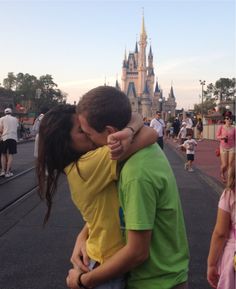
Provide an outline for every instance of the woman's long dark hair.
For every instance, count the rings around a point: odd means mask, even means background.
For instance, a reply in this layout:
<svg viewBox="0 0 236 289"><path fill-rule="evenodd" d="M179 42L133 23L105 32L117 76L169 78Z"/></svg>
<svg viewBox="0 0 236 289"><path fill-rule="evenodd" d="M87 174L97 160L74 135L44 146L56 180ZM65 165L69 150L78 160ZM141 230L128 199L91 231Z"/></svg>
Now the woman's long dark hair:
<svg viewBox="0 0 236 289"><path fill-rule="evenodd" d="M45 114L41 122L39 130L39 143L38 156L36 168L37 176L39 187L39 194L41 199L46 199L47 207L48 207L44 221L44 225L48 220L51 212L52 200L56 190L59 176L64 172L64 168L71 163L79 159L82 153L76 152L71 146L71 135L70 135L73 125L73 117L76 113L75 106L68 104L62 104L53 108Z"/></svg>

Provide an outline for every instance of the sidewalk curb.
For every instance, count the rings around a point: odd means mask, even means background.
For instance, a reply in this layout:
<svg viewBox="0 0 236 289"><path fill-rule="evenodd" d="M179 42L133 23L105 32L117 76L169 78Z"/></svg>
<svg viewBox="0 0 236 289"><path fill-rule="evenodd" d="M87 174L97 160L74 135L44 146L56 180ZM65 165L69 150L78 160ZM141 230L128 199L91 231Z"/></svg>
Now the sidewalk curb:
<svg viewBox="0 0 236 289"><path fill-rule="evenodd" d="M194 166L195 171L203 181L205 181L208 185L214 189L219 196L220 196L223 190L224 190L224 186L219 181L214 178L210 176L206 175L206 173L200 169L198 167ZM168 143L165 143L166 146L173 151L174 151L175 154L178 155L183 162L183 164L186 160L185 155L184 155L179 151L172 145Z"/></svg>

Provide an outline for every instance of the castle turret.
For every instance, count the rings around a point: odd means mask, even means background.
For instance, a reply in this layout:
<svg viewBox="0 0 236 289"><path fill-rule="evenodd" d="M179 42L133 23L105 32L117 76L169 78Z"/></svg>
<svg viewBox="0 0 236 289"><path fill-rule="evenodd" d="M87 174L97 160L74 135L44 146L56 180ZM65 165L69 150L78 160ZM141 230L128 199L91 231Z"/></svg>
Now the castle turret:
<svg viewBox="0 0 236 289"><path fill-rule="evenodd" d="M135 51L134 56L135 54L135 61L138 68L138 47L137 40L135 46Z"/></svg>
<svg viewBox="0 0 236 289"><path fill-rule="evenodd" d="M122 70L122 78L121 76L122 80L122 91L126 91L126 87L127 71L127 63L126 48L125 50L123 63Z"/></svg>
<svg viewBox="0 0 236 289"><path fill-rule="evenodd" d="M140 38L139 44L140 48L139 50L138 69L138 76L139 80L138 87L138 95L141 96L143 91L145 87L146 77L147 68L146 67L146 53L147 39L147 35L145 30L144 19L144 15L142 18L142 22Z"/></svg>
<svg viewBox="0 0 236 289"><path fill-rule="evenodd" d="M141 106L142 108L141 113L143 117L150 117L151 115L151 105L150 92L148 86L148 81L146 81L145 84L144 90L142 95L141 102Z"/></svg>
<svg viewBox="0 0 236 289"><path fill-rule="evenodd" d="M148 66L147 70L148 72L147 77L148 81L148 85L150 93L150 96L153 97L154 81L155 76L154 72L153 63L153 56L151 46L150 47L150 48L148 56Z"/></svg>

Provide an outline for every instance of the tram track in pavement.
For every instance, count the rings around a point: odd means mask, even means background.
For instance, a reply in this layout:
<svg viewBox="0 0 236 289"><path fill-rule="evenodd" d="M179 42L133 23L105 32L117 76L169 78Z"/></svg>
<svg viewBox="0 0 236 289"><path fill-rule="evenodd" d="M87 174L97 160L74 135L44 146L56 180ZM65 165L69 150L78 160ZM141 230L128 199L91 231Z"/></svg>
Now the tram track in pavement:
<svg viewBox="0 0 236 289"><path fill-rule="evenodd" d="M35 175L35 167L31 167L9 178L1 180L0 185L0 238L6 233L13 227L33 209L41 202L37 194L38 186Z"/></svg>

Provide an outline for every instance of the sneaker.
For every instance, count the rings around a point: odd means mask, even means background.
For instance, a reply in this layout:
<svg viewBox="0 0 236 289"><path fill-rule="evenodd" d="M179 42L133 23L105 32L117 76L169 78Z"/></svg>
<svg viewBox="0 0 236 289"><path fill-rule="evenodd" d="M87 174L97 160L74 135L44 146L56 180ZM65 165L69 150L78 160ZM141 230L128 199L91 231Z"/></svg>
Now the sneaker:
<svg viewBox="0 0 236 289"><path fill-rule="evenodd" d="M194 172L194 171L191 167L190 169L189 167L188 172Z"/></svg>
<svg viewBox="0 0 236 289"><path fill-rule="evenodd" d="M188 168L188 163L185 163L184 168L186 171Z"/></svg>
<svg viewBox="0 0 236 289"><path fill-rule="evenodd" d="M6 176L5 175L5 171L2 170L0 173L0 177Z"/></svg>
<svg viewBox="0 0 236 289"><path fill-rule="evenodd" d="M5 174L5 178L8 178L13 176L13 173L11 172L6 172Z"/></svg>

